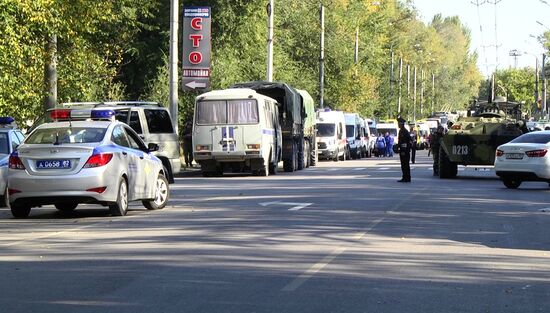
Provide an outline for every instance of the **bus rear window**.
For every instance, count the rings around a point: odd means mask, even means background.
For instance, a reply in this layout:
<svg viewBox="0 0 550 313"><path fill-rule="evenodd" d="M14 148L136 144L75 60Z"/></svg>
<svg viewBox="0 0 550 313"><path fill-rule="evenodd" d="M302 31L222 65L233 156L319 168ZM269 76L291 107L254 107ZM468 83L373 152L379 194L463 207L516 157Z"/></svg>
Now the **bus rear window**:
<svg viewBox="0 0 550 313"><path fill-rule="evenodd" d="M198 125L221 124L255 124L259 123L259 117L257 101L253 99L245 99L247 100L211 101L203 101L197 102L196 117L196 121Z"/></svg>

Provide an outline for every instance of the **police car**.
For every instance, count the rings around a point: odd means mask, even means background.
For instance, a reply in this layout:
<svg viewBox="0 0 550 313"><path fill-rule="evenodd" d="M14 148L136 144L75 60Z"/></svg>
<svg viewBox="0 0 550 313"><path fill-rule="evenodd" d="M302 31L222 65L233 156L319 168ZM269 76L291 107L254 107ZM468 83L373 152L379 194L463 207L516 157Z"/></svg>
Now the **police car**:
<svg viewBox="0 0 550 313"><path fill-rule="evenodd" d="M2 196L0 204L6 205L7 189L8 162L9 156L15 149L24 140L24 136L22 132L17 127L15 121L12 117L0 117L0 188L0 192Z"/></svg>
<svg viewBox="0 0 550 313"><path fill-rule="evenodd" d="M108 206L112 215L119 216L126 215L129 201L140 201L148 209L163 209L169 198L169 187L162 162L152 152L158 150L158 145L152 142L147 146L131 127L114 119L115 112L111 110L87 109L89 110L54 110L49 113L55 122L42 124L33 130L18 148L9 158L9 181L8 188L10 208L14 217L21 218L28 216L32 207L44 205L54 205L59 211L73 211L80 203L92 203Z"/></svg>

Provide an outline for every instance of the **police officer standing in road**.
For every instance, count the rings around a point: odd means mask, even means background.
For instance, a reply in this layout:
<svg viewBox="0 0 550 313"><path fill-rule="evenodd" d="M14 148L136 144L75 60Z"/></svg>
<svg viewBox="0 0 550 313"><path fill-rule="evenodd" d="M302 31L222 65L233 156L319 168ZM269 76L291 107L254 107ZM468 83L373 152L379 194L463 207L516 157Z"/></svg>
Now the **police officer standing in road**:
<svg viewBox="0 0 550 313"><path fill-rule="evenodd" d="M400 129L398 135L399 149L399 153L401 165L402 175L402 179L397 182L411 182L410 165L410 159L411 139L409 131L405 127L405 120L401 118L398 118L398 124Z"/></svg>
<svg viewBox="0 0 550 313"><path fill-rule="evenodd" d="M442 139L444 132L443 134L444 129L442 126L438 126L437 130L436 132L432 134L432 138L430 144L430 148L432 152L433 158L433 176L438 176L439 174L439 158L440 140Z"/></svg>

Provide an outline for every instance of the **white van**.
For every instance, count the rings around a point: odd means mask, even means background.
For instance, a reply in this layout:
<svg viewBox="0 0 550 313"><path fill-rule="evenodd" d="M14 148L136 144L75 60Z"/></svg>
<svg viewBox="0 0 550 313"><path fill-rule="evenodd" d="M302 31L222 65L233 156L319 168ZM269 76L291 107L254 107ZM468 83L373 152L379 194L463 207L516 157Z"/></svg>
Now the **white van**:
<svg viewBox="0 0 550 313"><path fill-rule="evenodd" d="M238 88L236 89L217 90L200 95L196 98L193 131L194 158L201 165L201 169L204 176L221 176L225 170L230 169L234 172L250 171L255 175L265 176L276 173L278 165L282 155L282 139L281 130L278 118L278 109L276 101L247 88Z"/></svg>
<svg viewBox="0 0 550 313"><path fill-rule="evenodd" d="M333 111L329 109L325 109L323 110L317 111L317 118L316 122L317 132L317 143L319 159L332 159L333 161L344 160L348 154L347 147L345 119L343 111Z"/></svg>
<svg viewBox="0 0 550 313"><path fill-rule="evenodd" d="M345 113L347 141L351 158L358 159L366 155L368 143L368 138L365 138L365 131L364 120L356 113Z"/></svg>

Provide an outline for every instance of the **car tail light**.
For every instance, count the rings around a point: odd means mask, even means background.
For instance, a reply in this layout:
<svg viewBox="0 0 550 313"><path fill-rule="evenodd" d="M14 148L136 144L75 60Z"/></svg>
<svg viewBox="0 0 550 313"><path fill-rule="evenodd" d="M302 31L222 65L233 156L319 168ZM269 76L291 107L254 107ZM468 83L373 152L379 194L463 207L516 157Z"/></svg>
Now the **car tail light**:
<svg viewBox="0 0 550 313"><path fill-rule="evenodd" d="M498 150L497 148L496 152L496 156L499 157L503 155L505 153L501 150Z"/></svg>
<svg viewBox="0 0 550 313"><path fill-rule="evenodd" d="M9 160L9 168L11 169L24 170L25 168L20 158L16 155L10 155Z"/></svg>
<svg viewBox="0 0 550 313"><path fill-rule="evenodd" d="M87 189L86 191L99 193L99 194L103 193L106 189L107 187L105 186L103 187L99 187Z"/></svg>
<svg viewBox="0 0 550 313"><path fill-rule="evenodd" d="M8 195L12 195L17 193L21 193L21 191L16 189L8 188Z"/></svg>
<svg viewBox="0 0 550 313"><path fill-rule="evenodd" d="M461 128L461 124L454 124L456 125L452 125L451 128L451 129L456 130L460 130Z"/></svg>
<svg viewBox="0 0 550 313"><path fill-rule="evenodd" d="M86 163L83 168L91 168L100 167L105 165L110 162L111 158L112 160L113 154L108 153L110 154L98 154L90 156L90 157Z"/></svg>
<svg viewBox="0 0 550 313"><path fill-rule="evenodd" d="M547 154L547 150L545 149L541 149L539 150L534 150L525 152L525 154L529 157L543 157Z"/></svg>

